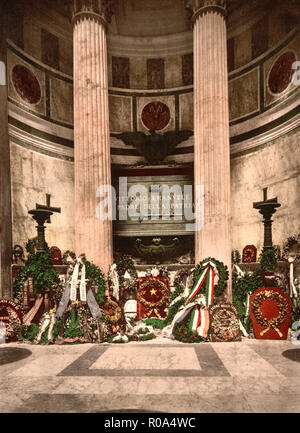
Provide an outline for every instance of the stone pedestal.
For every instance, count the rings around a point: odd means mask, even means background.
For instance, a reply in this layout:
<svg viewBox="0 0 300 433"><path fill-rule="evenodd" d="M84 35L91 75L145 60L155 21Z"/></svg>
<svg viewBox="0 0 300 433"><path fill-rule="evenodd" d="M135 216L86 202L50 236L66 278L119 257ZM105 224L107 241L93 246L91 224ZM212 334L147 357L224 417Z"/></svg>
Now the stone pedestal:
<svg viewBox="0 0 300 433"><path fill-rule="evenodd" d="M77 255L85 253L88 260L99 266L106 274L113 259L112 228L112 221L108 219L103 221L98 218L96 213L100 200L97 196L97 191L100 186L111 185L111 169L109 123L106 30L107 8L109 1L74 1L73 8L73 29L74 67L74 125L75 169L75 247Z"/></svg>
<svg viewBox="0 0 300 433"><path fill-rule="evenodd" d="M231 273L231 244L230 221L230 164L229 119L226 23L225 21L226 5L226 0L194 0L190 5L193 11L194 39L194 126L195 154L194 165L195 187L202 187L204 195L204 212L204 225L195 232L195 259L196 263L208 257L213 257L225 263ZM231 301L231 284L229 284L227 295L228 301Z"/></svg>
<svg viewBox="0 0 300 433"><path fill-rule="evenodd" d="M0 156L0 244L0 298L12 298L12 283L11 272L12 250L12 224L11 201L11 185L10 162L10 150L8 134L7 92L7 77L6 68L7 64L6 57L7 50L6 45L5 13L0 18Z"/></svg>

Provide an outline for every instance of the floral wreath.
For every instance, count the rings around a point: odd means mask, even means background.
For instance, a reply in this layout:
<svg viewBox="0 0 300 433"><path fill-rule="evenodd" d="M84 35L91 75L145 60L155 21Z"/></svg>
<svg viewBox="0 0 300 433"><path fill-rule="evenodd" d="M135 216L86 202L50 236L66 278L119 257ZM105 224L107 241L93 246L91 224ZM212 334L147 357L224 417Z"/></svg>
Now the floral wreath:
<svg viewBox="0 0 300 433"><path fill-rule="evenodd" d="M54 246L53 245L50 249L51 258L50 258L52 266L53 265L61 265L62 263L62 256L61 251L58 247Z"/></svg>
<svg viewBox="0 0 300 433"><path fill-rule="evenodd" d="M138 278L135 266L133 261L130 257L126 256L125 256L121 258L121 259L117 264L117 270L120 288L124 290L135 290L136 292ZM124 279L124 273L127 271L130 275L130 280L128 280Z"/></svg>
<svg viewBox="0 0 300 433"><path fill-rule="evenodd" d="M214 297L218 297L222 295L227 285L227 281L229 277L229 274L227 266L223 263L213 258L209 258L200 262L195 268L193 273L194 277L194 282L195 284L198 280L204 267L202 264L208 260L213 263L214 263L217 269L219 276L219 280L217 285L215 285L214 290ZM199 291L199 293L205 294L206 292L205 286L203 285Z"/></svg>
<svg viewBox="0 0 300 433"><path fill-rule="evenodd" d="M288 311L288 304L286 299L280 293L269 290L264 290L256 295L252 303L252 311L258 323L264 328L260 335L262 336L272 328L277 332L280 337L282 337L282 333L280 332L279 328L285 321L287 317ZM277 303L277 307L279 311L279 315L270 320L262 316L261 310L260 308L264 300L275 300Z"/></svg>
<svg viewBox="0 0 300 433"><path fill-rule="evenodd" d="M73 252L69 250L68 250L66 251L65 251L62 257L62 261L64 265L69 265L70 263L70 261L68 261L69 256L71 258L74 263L76 259L76 254Z"/></svg>
<svg viewBox="0 0 300 433"><path fill-rule="evenodd" d="M288 259L290 250L290 248L298 244L299 254L296 255L296 260L300 260L300 235L296 236L292 236L288 237L288 239L283 249L283 257L284 259Z"/></svg>
<svg viewBox="0 0 300 433"><path fill-rule="evenodd" d="M155 308L157 309L162 306L167 302L168 302L169 297L168 288L166 284L160 280L153 278L147 278L140 286L138 291L137 298L141 304L147 308L153 309ZM158 287L158 285L161 292L161 299L157 301L153 302L147 300L145 296L146 295L146 291L145 286L149 285L151 282L154 286Z"/></svg>
<svg viewBox="0 0 300 433"><path fill-rule="evenodd" d="M236 340L240 333L240 327L239 322L234 312L227 308L228 313L229 312L228 316L229 326L224 326L222 318L220 318L220 314L218 310L212 317L210 327L214 334L217 338L223 341L227 341Z"/></svg>
<svg viewBox="0 0 300 433"><path fill-rule="evenodd" d="M17 334L18 328L22 325L22 321L20 319L16 311L15 311L11 308L7 307L7 312L10 320L6 327L6 338L9 339L13 337Z"/></svg>
<svg viewBox="0 0 300 433"><path fill-rule="evenodd" d="M122 315L122 311L119 305L109 297L108 297L104 304L102 306L104 317L111 323L116 323L121 319Z"/></svg>

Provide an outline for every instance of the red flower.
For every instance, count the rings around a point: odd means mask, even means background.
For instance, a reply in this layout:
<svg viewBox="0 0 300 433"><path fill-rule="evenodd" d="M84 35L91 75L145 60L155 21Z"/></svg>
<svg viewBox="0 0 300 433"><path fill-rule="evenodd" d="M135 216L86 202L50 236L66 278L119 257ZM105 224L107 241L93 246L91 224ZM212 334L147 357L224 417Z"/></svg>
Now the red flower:
<svg viewBox="0 0 300 433"><path fill-rule="evenodd" d="M180 332L179 331L178 336L182 336L182 332Z"/></svg>
<svg viewBox="0 0 300 433"><path fill-rule="evenodd" d="M110 315L113 315L114 313L114 311L111 307L108 311L109 316Z"/></svg>

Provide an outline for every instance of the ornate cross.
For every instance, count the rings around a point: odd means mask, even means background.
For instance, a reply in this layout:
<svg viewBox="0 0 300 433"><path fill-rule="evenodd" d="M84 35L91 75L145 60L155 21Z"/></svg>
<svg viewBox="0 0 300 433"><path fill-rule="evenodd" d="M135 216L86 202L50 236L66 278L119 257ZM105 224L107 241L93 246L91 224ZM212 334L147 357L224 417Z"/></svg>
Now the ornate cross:
<svg viewBox="0 0 300 433"><path fill-rule="evenodd" d="M51 207L51 196L50 194L46 194L46 205L44 205L36 204L36 209L40 209L47 210L51 212L56 212L61 213L61 208L55 207ZM51 223L50 215L49 217L46 221L47 223Z"/></svg>

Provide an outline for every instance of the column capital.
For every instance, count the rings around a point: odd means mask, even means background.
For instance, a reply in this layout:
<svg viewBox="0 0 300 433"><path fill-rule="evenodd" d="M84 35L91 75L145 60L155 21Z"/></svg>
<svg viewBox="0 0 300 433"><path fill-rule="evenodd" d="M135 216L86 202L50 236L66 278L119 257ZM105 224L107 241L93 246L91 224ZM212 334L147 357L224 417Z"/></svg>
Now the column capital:
<svg viewBox="0 0 300 433"><path fill-rule="evenodd" d="M72 23L74 25L80 20L85 18L89 18L98 21L106 27L111 20L111 18L114 12L114 5L117 0L65 0L65 5Z"/></svg>
<svg viewBox="0 0 300 433"><path fill-rule="evenodd" d="M196 19L200 16L211 11L220 13L224 18L227 14L227 8L228 0L185 0L185 5L186 7L189 11L191 15L192 22L195 23Z"/></svg>

